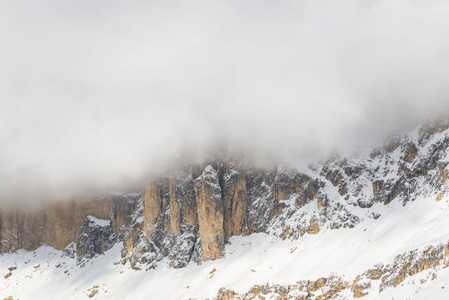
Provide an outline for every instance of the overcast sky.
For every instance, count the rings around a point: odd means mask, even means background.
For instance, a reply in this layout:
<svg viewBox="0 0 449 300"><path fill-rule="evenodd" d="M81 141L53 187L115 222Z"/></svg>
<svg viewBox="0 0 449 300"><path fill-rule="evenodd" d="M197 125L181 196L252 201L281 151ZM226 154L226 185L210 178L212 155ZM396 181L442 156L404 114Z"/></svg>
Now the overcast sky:
<svg viewBox="0 0 449 300"><path fill-rule="evenodd" d="M0 0L0 202L21 195L32 197L43 192L79 189L86 185L112 186L122 182L130 182L151 171L159 170L175 159L200 158L220 145L259 158L289 161L356 143L363 137L376 137L395 129L414 125L428 117L449 109L449 2L416 0L369 1L365 0L229 1L187 1L49 0Z"/></svg>

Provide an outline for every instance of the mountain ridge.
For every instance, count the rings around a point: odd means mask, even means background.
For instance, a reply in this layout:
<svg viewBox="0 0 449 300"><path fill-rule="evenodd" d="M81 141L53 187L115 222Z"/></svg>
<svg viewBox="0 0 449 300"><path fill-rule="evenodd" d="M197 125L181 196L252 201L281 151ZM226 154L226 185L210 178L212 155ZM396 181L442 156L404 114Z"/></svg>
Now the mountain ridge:
<svg viewBox="0 0 449 300"><path fill-rule="evenodd" d="M280 240L303 241L305 235L325 236L336 230L356 230L362 223L382 224L384 216L390 214L389 209L399 211L417 200L438 202L447 201L447 187L449 156L449 123L445 119L419 127L410 133L395 137L372 151L348 158L337 156L310 165L306 171L282 165L275 167L254 167L236 159L228 160L220 158L213 162L198 166L187 165L168 176L159 178L147 183L142 193L109 195L100 200L58 203L44 211L43 215L2 210L0 221L0 251L6 255L23 249L33 251L46 244L56 249L74 253L78 267L82 267L122 242L120 264L134 269L156 272L162 263L173 269L184 268L192 264L206 264L211 261L227 259L227 249L234 237L267 234ZM445 269L448 265L447 238L436 245L428 245L426 249L409 248L395 255L390 262L375 266L375 259L370 267L350 278L332 275L314 281L315 287L311 288L309 283L282 285L272 283L236 292L226 287L215 294L217 299L246 298L261 296L304 297L299 299L339 299L350 290L352 297L370 296L376 286L378 294L391 287L395 287L414 275L432 269ZM374 277L370 275L372 270L379 273ZM94 222L95 217L106 222ZM323 289L335 291L326 294Z"/></svg>

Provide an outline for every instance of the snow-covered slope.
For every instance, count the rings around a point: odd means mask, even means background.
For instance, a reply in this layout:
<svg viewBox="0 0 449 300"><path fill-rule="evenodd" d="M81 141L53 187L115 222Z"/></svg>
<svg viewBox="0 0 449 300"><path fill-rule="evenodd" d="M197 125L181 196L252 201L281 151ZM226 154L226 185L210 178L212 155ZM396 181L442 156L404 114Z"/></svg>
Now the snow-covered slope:
<svg viewBox="0 0 449 300"><path fill-rule="evenodd" d="M1 255L0 270L2 276L11 273L10 277L1 280L0 293L3 297L11 296L15 299L86 299L96 291L93 299L181 299L215 297L220 288L225 287L239 293L247 293L253 285L267 283L283 285L293 284L301 280L313 281L323 277L336 276L352 284L356 277L379 264L392 264L397 255L416 249L421 251L428 246L447 245L449 238L449 202L447 198L440 201L421 197L405 207L396 201L389 205L377 204L373 209L383 214L378 220L367 219L354 228L323 231L315 235L306 235L296 240L283 239L261 233L243 237L233 237L226 247L225 258L207 262L200 265L190 264L184 269L172 269L161 263L156 269L138 271L131 269L129 265L122 265L120 253L122 245L117 244L103 255L97 256L83 267L77 266L75 260L52 248L43 246L34 252L19 251L13 254ZM418 299L441 299L438 295L449 295L449 271L442 262L438 267L409 277L396 288L388 287L379 294L380 280L372 280L371 286L364 291L369 293L366 299L406 299L414 296ZM353 292L349 289L341 294L343 300L353 298ZM7 268L17 268L11 272Z"/></svg>
<svg viewBox="0 0 449 300"><path fill-rule="evenodd" d="M96 251L89 252L93 258L77 261L69 250L61 251L44 245L32 252L21 250L0 255L0 298L29 299L165 299L215 298L220 299L244 298L343 299L449 299L449 197L447 192L449 135L446 122L426 126L392 140L375 150L356 154L348 158L336 157L324 162L311 164L308 169L300 171L283 166L277 168L270 186L271 175L254 175L252 170L246 171L247 215L241 233L228 234L240 228L231 222L224 229L226 241L221 257L214 260L196 260L205 249L198 236L198 228L188 227L190 231L174 234L163 226L154 237L161 237L161 246L155 239L149 241L144 227L146 206L138 205L132 215L133 226L123 229L124 242L113 244L110 232L103 233L110 225L110 221L89 216L86 223L95 233L84 230L87 237L93 237L101 229L101 235L108 243L104 255L95 255ZM230 189L241 191L232 179L244 172L231 163L222 172L226 184L213 186L216 191ZM172 207L175 200L182 206L183 197L193 200L194 194L181 189L192 184L192 172L178 179L181 198L170 199ZM200 181L196 180L195 193L201 192L205 185ZM215 176L213 180L217 182L217 172L209 165L205 169ZM168 209L160 213L171 217L174 211ZM278 203L280 209L275 208L273 203Z"/></svg>

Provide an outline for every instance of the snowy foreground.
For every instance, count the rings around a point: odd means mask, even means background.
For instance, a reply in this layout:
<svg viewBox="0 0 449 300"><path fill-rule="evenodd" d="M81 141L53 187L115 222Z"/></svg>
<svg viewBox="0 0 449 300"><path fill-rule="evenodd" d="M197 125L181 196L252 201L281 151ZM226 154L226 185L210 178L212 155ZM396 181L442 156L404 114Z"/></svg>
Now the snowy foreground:
<svg viewBox="0 0 449 300"><path fill-rule="evenodd" d="M225 258L196 265L191 263L184 269L169 269L162 263L156 269L137 271L121 263L120 253L122 244L117 244L105 254L92 259L83 267L77 266L75 259L63 255L62 251L57 251L49 247L42 247L34 252L19 251L13 254L0 255L0 299L10 296L14 299L90 299L132 299L166 299L213 298L222 286L240 293L247 292L253 285L267 283L290 284L300 280L312 280L332 274L344 277L353 277L378 263L391 263L396 255L414 249L422 249L428 245L437 245L449 241L449 207L447 198L440 201L421 197L403 207L397 200L386 206L379 203L368 210L382 215L379 219L366 218L353 229L325 230L315 235L306 235L297 240L283 240L264 234L255 234L245 237L232 237L226 248ZM447 299L449 295L449 268L438 268L427 270L407 278L396 288L388 288L379 294L378 289L379 282L373 282L366 299ZM352 293L344 291L341 295L342 299L352 299ZM3 277L10 273L9 278Z"/></svg>

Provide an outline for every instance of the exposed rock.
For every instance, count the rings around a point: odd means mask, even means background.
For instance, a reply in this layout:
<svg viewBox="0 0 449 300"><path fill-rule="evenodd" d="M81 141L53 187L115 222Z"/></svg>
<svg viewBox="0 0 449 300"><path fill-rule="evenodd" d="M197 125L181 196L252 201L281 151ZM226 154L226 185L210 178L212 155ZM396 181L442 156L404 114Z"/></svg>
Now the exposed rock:
<svg viewBox="0 0 449 300"><path fill-rule="evenodd" d="M310 220L310 225L308 231L307 229L307 233L312 234L317 234L319 231L320 230L315 220L313 219Z"/></svg>
<svg viewBox="0 0 449 300"><path fill-rule="evenodd" d="M143 198L143 208L144 224L143 228L145 232L146 231L153 230L157 223L160 222L165 223L164 215L166 208L169 203L168 184L168 179L162 179L159 181L151 182L146 185Z"/></svg>
<svg viewBox="0 0 449 300"><path fill-rule="evenodd" d="M381 283L379 289L381 291L388 287L395 287L401 283L406 278L414 275L428 269L443 265L445 266L449 247L449 241L448 243L436 246L427 246L423 251L416 250L410 251L395 257L393 264L384 266L382 271L383 275L381 279Z"/></svg>
<svg viewBox="0 0 449 300"><path fill-rule="evenodd" d="M414 143L409 143L406 148L405 154L403 158L403 160L407 162L408 163L412 163L416 156L418 150Z"/></svg>
<svg viewBox="0 0 449 300"><path fill-rule="evenodd" d="M80 227L82 226L86 216L91 215L98 218L112 220L113 233L119 235L122 228L130 226L129 214L134 208L141 196L138 194L133 194L125 197L118 195L92 199L69 200L60 202L50 203L40 208L7 207L0 209L0 253L9 252L13 252L19 249L24 249L30 251L37 249L41 245L46 244L60 250L64 249L73 243L77 243L80 233Z"/></svg>
<svg viewBox="0 0 449 300"><path fill-rule="evenodd" d="M239 294L231 290L221 288L214 299L216 300L233 299L265 299L265 297L272 299L298 299L302 300L317 299L337 299L340 295L341 292L349 288L350 286L348 282L337 276L333 275L325 278L320 278L316 280L307 280L299 281L295 284L287 285L270 284L258 285L251 287L247 293Z"/></svg>
<svg viewBox="0 0 449 300"><path fill-rule="evenodd" d="M154 181L148 184L144 192L142 204L137 205L129 228L124 237L124 247L122 254L125 262L129 261L132 267L138 269L143 268L153 268L162 258L167 257L169 267L180 268L185 266L191 261L198 261L199 253L201 249L199 242L197 210L193 185L193 177L190 167L177 172L167 179Z"/></svg>
<svg viewBox="0 0 449 300"><path fill-rule="evenodd" d="M142 193L134 193L132 194L118 194L113 197L113 209L112 220L111 224L113 232L118 235L119 239L122 240L126 231L131 224L133 224L133 215L138 205L142 203Z"/></svg>
<svg viewBox="0 0 449 300"><path fill-rule="evenodd" d="M92 298L98 294L99 293L99 289L100 287L101 286L98 285L94 286L90 288L86 291L86 295L90 298Z"/></svg>
<svg viewBox="0 0 449 300"><path fill-rule="evenodd" d="M265 231L272 220L280 214L285 206L281 198L297 195L297 205L303 205L311 201L318 195L319 182L286 167L275 169L259 169L249 166L245 166L237 160L220 160L215 163L216 169L211 165L207 167L193 180L197 169L188 166L176 172L166 179L156 180L148 184L144 192L142 213L143 225L135 223L125 236L125 248L123 252L126 261L133 261L132 265L138 268L144 262L152 266L164 257L168 257L168 265L174 267L182 267L191 261L198 262L217 258L222 256L225 242L230 236ZM321 197L322 203L326 202L325 197ZM277 188L277 200L274 195Z"/></svg>
<svg viewBox="0 0 449 300"><path fill-rule="evenodd" d="M236 299L236 295L237 296L235 292L231 290L229 290L225 288L221 288L218 292L217 295L216 300L227 300Z"/></svg>
<svg viewBox="0 0 449 300"><path fill-rule="evenodd" d="M392 264L382 265L377 265L352 279L348 280L345 276L339 276L336 274L332 274L328 277L324 277L313 280L301 280L294 284L287 285L269 284L252 286L246 293L237 293L231 290L223 288L218 290L217 295L214 299L265 299L265 297L272 299L347 299L349 290L355 298L362 298L374 292L380 297L385 289L390 287L394 287L398 285L407 278L431 268L449 268L449 241L448 243L434 246L429 246L422 250L416 249L396 256ZM378 291L373 290L371 282L381 280L381 283Z"/></svg>
<svg viewBox="0 0 449 300"><path fill-rule="evenodd" d="M62 255L67 257L74 258L76 257L76 243L72 242L65 248L61 251L63 252Z"/></svg>
<svg viewBox="0 0 449 300"><path fill-rule="evenodd" d="M352 228L364 218L379 218L379 214L370 210L377 203L389 204L395 200L405 205L423 193L441 200L447 194L449 135L446 131L448 122L429 126L420 130L418 136L395 137L383 146L357 157L343 158L337 155L330 159L310 165L309 169L300 171L286 166L256 167L224 155L210 162L204 169L202 165L185 166L165 176L148 182L142 194L108 196L96 199L83 199L50 204L44 209L35 211L13 208L0 210L0 252L15 251L19 249L33 250L45 243L58 249L65 249L75 255L74 243L84 242L78 248L79 258L102 252L110 236L116 236L115 240L123 240L124 246L122 253L124 260L137 268L152 268L165 257L169 266L176 268L184 267L191 262L197 263L222 257L226 241L232 236L263 232L285 238L298 238L305 234L314 234L331 229ZM111 221L108 227L90 230L85 221L87 215ZM86 245L94 242L90 236L100 235L101 245L93 245L93 250L86 250ZM385 276L386 269L378 274L365 274L372 277ZM361 293L363 286L357 286L357 290ZM404 274L414 269L403 269Z"/></svg>
<svg viewBox="0 0 449 300"><path fill-rule="evenodd" d="M106 251L110 249L117 241L117 236L112 233L112 226L110 220L106 220L98 219L92 216L87 216L84 221L80 228L80 232L78 237L76 246L77 252L76 252L78 262L84 258L90 259L97 255L102 254Z"/></svg>
<svg viewBox="0 0 449 300"><path fill-rule="evenodd" d="M30 251L34 250L39 247L44 239L44 232L45 220L42 213L32 210L28 210L16 207L5 207L0 212L0 253L10 252L14 252L19 249L24 249Z"/></svg>
<svg viewBox="0 0 449 300"><path fill-rule="evenodd" d="M224 254L224 249L225 235L223 226L224 224L224 216L222 195L222 191L219 182L217 173L211 165L208 165L204 170L201 176L196 179L194 187L198 212L199 231L201 239L201 245L202 251L200 261L214 260L223 256Z"/></svg>
<svg viewBox="0 0 449 300"><path fill-rule="evenodd" d="M365 290L371 287L371 283L369 282L361 282L360 280L360 276L357 276L355 280L353 282L351 289L353 293L354 298L361 298L367 295L368 295L368 292Z"/></svg>
<svg viewBox="0 0 449 300"><path fill-rule="evenodd" d="M223 165L223 194L224 216L224 229L227 236L241 235L248 232L247 224L248 220L247 207L248 209L247 188L246 171L234 162L228 162Z"/></svg>

